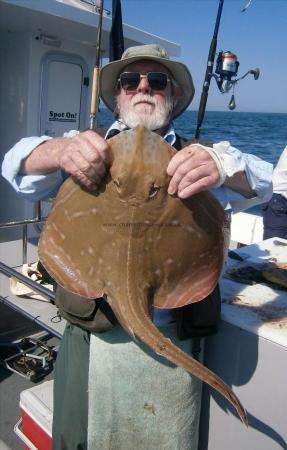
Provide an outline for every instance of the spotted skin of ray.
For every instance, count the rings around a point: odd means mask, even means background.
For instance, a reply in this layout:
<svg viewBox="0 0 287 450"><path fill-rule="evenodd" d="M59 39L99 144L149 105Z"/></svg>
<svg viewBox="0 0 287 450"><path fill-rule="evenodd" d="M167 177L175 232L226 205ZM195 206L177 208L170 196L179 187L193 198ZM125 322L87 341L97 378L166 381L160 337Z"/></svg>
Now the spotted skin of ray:
<svg viewBox="0 0 287 450"><path fill-rule="evenodd" d="M165 169L176 151L159 136L140 126L132 130L124 131L109 140L112 158L110 170L96 194L83 189L70 178L62 185L39 242L39 257L45 268L64 289L88 298L106 297L108 302L122 326L133 337L140 340L173 363L179 365L217 390L233 404L243 422L247 423L246 412L230 388L218 377L190 356L183 352L159 332L152 322L152 308L175 308L203 300L215 288L223 266L229 232L223 209L210 192L203 192L184 200L167 194L169 179Z"/></svg>

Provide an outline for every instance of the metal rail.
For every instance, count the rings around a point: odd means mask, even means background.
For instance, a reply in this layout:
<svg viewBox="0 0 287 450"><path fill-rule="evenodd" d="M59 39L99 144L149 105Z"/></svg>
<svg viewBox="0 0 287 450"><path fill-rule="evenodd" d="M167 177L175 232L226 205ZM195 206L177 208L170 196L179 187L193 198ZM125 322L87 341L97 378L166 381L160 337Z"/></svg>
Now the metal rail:
<svg viewBox="0 0 287 450"><path fill-rule="evenodd" d="M55 292L51 291L40 284L36 282L9 266L2 262L0 262L0 276L3 275L8 277L13 277L36 292L48 299L50 304L55 304ZM55 316L50 319L51 325L42 321L44 320L39 316L31 317L30 313L13 302L0 294L0 302L3 302L11 308L47 331L54 336L60 339L62 338L62 332L54 327L54 324L63 320L55 311ZM0 229L19 226L23 227L22 237L23 251L22 257L24 265L27 261L27 228L29 224L36 225L45 222L46 218L42 218L41 213L41 202L37 202L35 205L35 217L31 219L27 219L16 221L12 221L0 224Z"/></svg>
<svg viewBox="0 0 287 450"><path fill-rule="evenodd" d="M35 205L35 209L36 215L34 218L30 219L26 219L18 221L13 221L2 223L0 223L0 229L3 228L7 228L19 226L22 226L22 264L26 264L27 262L27 254L28 232L28 225L33 224L40 224L45 222L47 218L47 217L42 218L41 203L41 201L38 201Z"/></svg>
<svg viewBox="0 0 287 450"><path fill-rule="evenodd" d="M18 221L13 221L4 223L0 223L0 228L7 228L15 226L26 225L24 226L31 224L41 223L46 221L46 216L45 218L39 219L34 218L32 219L26 219Z"/></svg>
<svg viewBox="0 0 287 450"><path fill-rule="evenodd" d="M0 228L7 228L19 226L23 226L22 235L22 247L23 251L22 258L22 263L25 264L27 263L27 229L28 225L33 224L43 223L46 221L46 217L42 219L41 204L40 200L35 206L36 213L35 217L31 219L27 219L16 221L12 221L0 224ZM55 293L25 276L14 269L8 266L2 262L0 262L0 273L2 273L8 277L14 277L35 291L39 293L47 298L54 303L55 299Z"/></svg>
<svg viewBox="0 0 287 450"><path fill-rule="evenodd" d="M39 284L20 273L16 270L12 268L1 262L0 263L0 273L2 273L6 276L10 277L14 277L35 291L39 293L47 298L52 302L54 303L55 301L55 293L46 288L42 285Z"/></svg>

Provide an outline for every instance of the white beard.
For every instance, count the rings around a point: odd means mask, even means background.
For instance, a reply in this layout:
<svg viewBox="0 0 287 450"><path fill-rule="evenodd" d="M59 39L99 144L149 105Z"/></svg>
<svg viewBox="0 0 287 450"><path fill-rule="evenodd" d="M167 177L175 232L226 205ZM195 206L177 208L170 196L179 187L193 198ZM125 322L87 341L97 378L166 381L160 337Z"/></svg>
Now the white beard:
<svg viewBox="0 0 287 450"><path fill-rule="evenodd" d="M126 124L129 128L133 128L139 125L145 126L148 130L152 131L161 128L169 123L174 105L173 99L169 96L164 102L159 102L151 96L147 94L138 94L132 98L128 108L122 109L117 97L117 105L119 112L119 119ZM154 110L151 114L150 109L146 104L146 107L143 106L140 111L135 111L136 104L140 101L146 101L154 105Z"/></svg>

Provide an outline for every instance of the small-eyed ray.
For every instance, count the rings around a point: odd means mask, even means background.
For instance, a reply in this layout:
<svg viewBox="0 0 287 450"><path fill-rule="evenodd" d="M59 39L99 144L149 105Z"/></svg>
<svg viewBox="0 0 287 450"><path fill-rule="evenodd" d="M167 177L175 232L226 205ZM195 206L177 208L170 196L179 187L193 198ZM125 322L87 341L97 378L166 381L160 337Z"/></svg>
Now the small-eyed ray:
<svg viewBox="0 0 287 450"><path fill-rule="evenodd" d="M230 401L236 409L242 421L247 424L246 412L232 390L216 375L190 356L183 352L161 333L152 322L152 306L159 308L176 308L202 300L214 290L222 269L229 237L229 229L223 209L210 192L206 191L183 200L167 194L169 178L166 172L167 165L176 151L158 135L148 131L143 126L123 132L108 140L112 153L111 170L102 183L98 194L90 193L70 178L62 185L39 242L39 256L42 263L50 274L64 289L88 298L106 297L118 320L129 334L140 339L155 351L210 385Z"/></svg>

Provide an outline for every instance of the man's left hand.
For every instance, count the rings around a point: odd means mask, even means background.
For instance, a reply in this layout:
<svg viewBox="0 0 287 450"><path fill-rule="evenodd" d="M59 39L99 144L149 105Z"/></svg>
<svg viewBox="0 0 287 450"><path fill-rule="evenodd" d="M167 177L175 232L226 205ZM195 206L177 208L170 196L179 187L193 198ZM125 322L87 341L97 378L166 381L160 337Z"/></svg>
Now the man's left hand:
<svg viewBox="0 0 287 450"><path fill-rule="evenodd" d="M187 198L194 194L207 190L217 185L220 179L220 175L216 164L214 160L207 151L204 150L201 146L197 146L193 144L186 147L173 156L167 168L167 172L171 177L168 189L168 193L172 195L176 195L181 198Z"/></svg>

